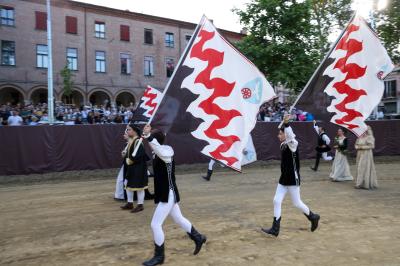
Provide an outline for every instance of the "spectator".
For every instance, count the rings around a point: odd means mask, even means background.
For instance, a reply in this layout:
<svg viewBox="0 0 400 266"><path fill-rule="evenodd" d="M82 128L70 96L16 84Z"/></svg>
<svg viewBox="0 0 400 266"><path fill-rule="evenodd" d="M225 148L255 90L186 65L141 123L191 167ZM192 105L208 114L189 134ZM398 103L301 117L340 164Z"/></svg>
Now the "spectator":
<svg viewBox="0 0 400 266"><path fill-rule="evenodd" d="M38 118L36 116L32 116L30 120L31 120L28 125L29 125L33 126L38 125Z"/></svg>
<svg viewBox="0 0 400 266"><path fill-rule="evenodd" d="M18 111L14 111L12 112L13 114L8 119L8 125L11 126L19 126L23 124L23 120L21 116L19 116L19 112Z"/></svg>

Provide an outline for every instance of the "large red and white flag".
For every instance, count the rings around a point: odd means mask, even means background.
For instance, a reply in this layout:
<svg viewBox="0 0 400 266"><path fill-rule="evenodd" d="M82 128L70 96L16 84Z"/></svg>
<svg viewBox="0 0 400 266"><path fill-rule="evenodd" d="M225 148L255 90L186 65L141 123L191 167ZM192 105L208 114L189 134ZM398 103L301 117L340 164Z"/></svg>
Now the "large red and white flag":
<svg viewBox="0 0 400 266"><path fill-rule="evenodd" d="M220 34L209 20L203 17L193 36L174 73L154 119L154 125L168 132L168 137L173 136L183 142L187 143L187 151L198 151L236 170L240 170L243 151L247 144L250 132L254 128L258 111L261 104L275 96L274 90L260 71L245 57L237 50Z"/></svg>
<svg viewBox="0 0 400 266"><path fill-rule="evenodd" d="M333 48L314 75L304 90L297 102L296 107L304 110L313 112L319 118L323 117L333 123L346 128L358 136L363 134L367 131L367 126L364 121L369 117L374 109L380 103L384 90L384 84L383 79L391 72L394 67L385 49L376 35L361 16L355 16L350 22ZM318 108L325 108L326 112L319 112ZM324 97L322 91L329 97Z"/></svg>
<svg viewBox="0 0 400 266"><path fill-rule="evenodd" d="M134 113L133 116L132 120L136 122L140 122L147 123L150 119L154 113L158 104L159 104L162 98L162 93L158 90L148 85L147 88L146 88L137 108Z"/></svg>

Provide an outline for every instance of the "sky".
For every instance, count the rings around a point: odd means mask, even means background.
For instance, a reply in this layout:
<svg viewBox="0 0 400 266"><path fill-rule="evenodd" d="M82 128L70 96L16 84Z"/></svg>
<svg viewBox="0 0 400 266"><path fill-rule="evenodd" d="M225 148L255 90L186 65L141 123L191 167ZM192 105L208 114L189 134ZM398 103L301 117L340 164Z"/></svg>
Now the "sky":
<svg viewBox="0 0 400 266"><path fill-rule="evenodd" d="M215 26L222 29L238 32L244 27L239 24L239 17L230 10L235 7L240 9L244 9L246 3L250 2L250 0L186 0L79 0L79 2L84 2L97 5L110 7L118 9L158 16L190 22L197 24L204 13L209 19L213 19Z"/></svg>

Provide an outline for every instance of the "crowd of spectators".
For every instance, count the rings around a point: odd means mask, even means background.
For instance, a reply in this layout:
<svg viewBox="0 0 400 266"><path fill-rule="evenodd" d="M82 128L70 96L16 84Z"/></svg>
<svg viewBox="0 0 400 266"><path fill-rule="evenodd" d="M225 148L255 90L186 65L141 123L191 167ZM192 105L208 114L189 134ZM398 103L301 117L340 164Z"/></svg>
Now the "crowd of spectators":
<svg viewBox="0 0 400 266"><path fill-rule="evenodd" d="M55 124L63 124L67 125L82 124L102 124L127 123L131 120L135 108L132 102L128 107L121 106L115 107L108 104L97 106L98 105L82 106L68 105L60 103L56 103L54 108L55 116ZM34 104L24 105L18 104L13 106L9 103L0 106L0 126L39 125L49 123L47 103L32 105Z"/></svg>
<svg viewBox="0 0 400 266"><path fill-rule="evenodd" d="M82 124L102 124L129 123L135 110L133 103L126 107L124 106L114 107L109 104L99 105L76 106L69 104L55 103L55 124L63 124L67 125ZM22 104L12 105L8 103L0 106L0 126L36 125L47 124L48 122L47 103L32 105L20 105ZM284 115L288 113L290 109L290 103L275 103L269 102L262 105L259 110L257 117L257 121L272 122L278 122L282 121ZM294 108L291 112L291 121L312 121L316 118L311 113ZM372 114L369 120L384 119L383 110L379 110L375 118Z"/></svg>
<svg viewBox="0 0 400 266"><path fill-rule="evenodd" d="M260 107L257 119L258 121L271 122L279 122L283 120L284 115L289 113L290 109L290 103L279 103L281 102L273 103L269 102L264 104ZM314 117L311 113L300 110L294 108L291 112L291 121L313 121Z"/></svg>

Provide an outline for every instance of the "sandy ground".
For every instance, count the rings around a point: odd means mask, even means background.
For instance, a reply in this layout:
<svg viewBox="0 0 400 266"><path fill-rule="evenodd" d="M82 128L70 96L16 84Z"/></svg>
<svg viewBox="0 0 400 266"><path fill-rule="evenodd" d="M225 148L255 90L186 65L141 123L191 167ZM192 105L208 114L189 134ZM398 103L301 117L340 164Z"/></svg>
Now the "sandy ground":
<svg viewBox="0 0 400 266"><path fill-rule="evenodd" d="M312 234L309 230L309 223L301 212L291 206L290 198L286 198L283 207L281 233L278 238L269 237L260 231L261 226L270 226L273 217L272 202L279 173L278 165L256 166L245 169L245 174L237 174L225 169L218 169L211 182L204 182L198 173L181 174L177 176L179 189L182 197L181 208L184 214L209 240L198 256L192 255L194 245L184 232L169 219L164 226L166 234L166 265L400 265L400 159L379 162L377 166L380 188L373 191L353 189L353 182L339 183L330 182L327 177L331 166L325 162L317 174L307 168L309 163L303 165L302 197L304 202L314 211L321 214L320 228ZM112 201L116 170L106 170L102 179L67 182L30 184L3 184L0 188L0 265L138 265L152 255L153 245L150 223L154 207L153 201L146 201L145 211L135 214L120 210L120 203Z"/></svg>

